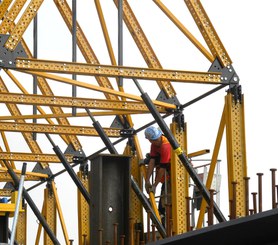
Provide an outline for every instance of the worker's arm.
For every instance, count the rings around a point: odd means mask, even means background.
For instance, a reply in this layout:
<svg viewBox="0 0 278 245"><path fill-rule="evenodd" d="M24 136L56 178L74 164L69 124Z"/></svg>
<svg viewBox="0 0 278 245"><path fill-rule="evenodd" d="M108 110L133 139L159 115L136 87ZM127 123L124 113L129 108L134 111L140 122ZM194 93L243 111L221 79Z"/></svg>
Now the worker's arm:
<svg viewBox="0 0 278 245"><path fill-rule="evenodd" d="M154 169L155 163L155 159L151 158L148 165L147 170L145 187L146 191L149 192L149 190L151 187L152 186L150 182L150 177L152 174Z"/></svg>
<svg viewBox="0 0 278 245"><path fill-rule="evenodd" d="M163 175L164 177L166 173L166 169L164 168L160 168L162 167L158 168L158 171L157 171L154 185L156 189L157 186L160 182L163 177Z"/></svg>

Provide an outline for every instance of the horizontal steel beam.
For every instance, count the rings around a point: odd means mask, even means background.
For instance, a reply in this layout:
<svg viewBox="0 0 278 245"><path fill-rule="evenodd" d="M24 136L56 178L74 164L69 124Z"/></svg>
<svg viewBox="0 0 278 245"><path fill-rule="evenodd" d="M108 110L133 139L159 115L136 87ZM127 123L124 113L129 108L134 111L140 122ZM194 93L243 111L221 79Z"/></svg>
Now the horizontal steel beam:
<svg viewBox="0 0 278 245"><path fill-rule="evenodd" d="M0 131L22 132L39 133L47 133L56 134L73 135L94 136L99 136L95 128L87 126L87 127L83 126L61 125L40 124L26 123L4 122L0 122ZM104 130L109 137L121 137L120 133L120 129L112 128L106 128Z"/></svg>
<svg viewBox="0 0 278 245"><path fill-rule="evenodd" d="M22 161L31 162L45 162L56 163L60 163L60 161L58 157L54 154L42 154L32 153L12 152L0 152L0 158L1 160L14 161L19 161L24 162ZM73 155L67 154L64 156L67 158L68 162L73 162Z"/></svg>
<svg viewBox="0 0 278 245"><path fill-rule="evenodd" d="M150 112L146 106L143 102L137 102L114 100L99 99L95 99L75 97L56 96L38 95L31 94L11 93L0 93L0 103L6 103L25 104L32 105L49 106L70 107L83 108L109 110L122 110L129 111ZM157 106L157 109L162 112L166 113L166 109L161 106Z"/></svg>
<svg viewBox="0 0 278 245"><path fill-rule="evenodd" d="M213 72L199 72L189 71L175 70L159 69L149 68L127 67L123 66L101 65L82 63L64 62L58 61L44 60L34 59L20 58L16 58L15 63L14 69L34 71L39 71L59 73L84 75L114 77L134 78L146 80L163 80L161 81L169 80L177 82L181 82L209 84L221 84L221 73Z"/></svg>

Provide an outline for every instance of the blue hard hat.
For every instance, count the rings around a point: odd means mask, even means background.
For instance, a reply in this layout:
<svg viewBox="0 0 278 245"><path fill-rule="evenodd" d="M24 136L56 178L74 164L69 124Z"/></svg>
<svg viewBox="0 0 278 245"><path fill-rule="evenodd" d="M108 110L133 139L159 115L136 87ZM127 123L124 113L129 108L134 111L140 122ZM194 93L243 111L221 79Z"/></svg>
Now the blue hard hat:
<svg viewBox="0 0 278 245"><path fill-rule="evenodd" d="M157 140L162 134L161 130L153 126L148 127L145 131L145 135L146 139L151 140Z"/></svg>

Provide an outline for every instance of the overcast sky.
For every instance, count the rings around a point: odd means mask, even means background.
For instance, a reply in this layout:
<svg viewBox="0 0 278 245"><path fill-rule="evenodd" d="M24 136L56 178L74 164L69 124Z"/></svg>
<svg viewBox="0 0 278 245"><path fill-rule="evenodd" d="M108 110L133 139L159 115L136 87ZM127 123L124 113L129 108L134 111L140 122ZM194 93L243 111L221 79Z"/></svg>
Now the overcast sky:
<svg viewBox="0 0 278 245"><path fill-rule="evenodd" d="M239 77L245 99L245 112L248 174L254 181L254 188L256 188L256 172L265 172L265 191L270 193L270 175L269 168L277 166L276 152L278 135L277 130L277 114L276 110L277 98L277 82L276 71L278 52L277 44L278 40L277 29L278 17L277 13L278 5L277 0L235 0L231 1L223 0L202 0L208 15L233 62L233 66ZM210 64L199 52L164 15L151 0L129 0L130 5L135 8L135 13L158 57L163 67L169 69L200 71L208 71ZM206 149L213 150L224 102L225 91L223 90L184 111L185 119L188 124L188 147L190 152ZM45 1L39 12L39 58L71 61L71 38L68 31L52 1ZM78 14L77 19L84 30L101 64L110 64L109 58L106 51L92 0L77 1ZM205 44L186 7L183 0L167 0L163 2L201 42ZM145 64L126 29L124 29L124 51L123 62L125 66L147 67ZM185 103L191 99L213 88L206 85L176 84L177 96L181 103ZM107 19L109 30L115 51L117 50L117 14L113 1L102 1L104 14ZM154 81L140 81L144 90L149 93L154 100L159 92ZM130 79L124 82L127 92L139 94ZM69 229L70 237L77 241L77 224L71 223ZM94 152L92 145L87 143L87 139L82 139L85 152L88 156ZM67 87L61 91L60 84L56 94L70 96L71 90ZM142 133L138 137L142 140L144 155L149 150ZM142 120L134 116L135 129L142 125ZM26 39L31 42L32 27L26 31ZM71 194L70 189L66 194L65 201L61 200L66 206ZM99 119L104 126L111 124L110 119ZM224 147L220 156L221 160L226 164ZM144 121L152 120L152 116L144 116ZM78 61L84 62L79 53ZM83 96L82 90L78 90L78 95ZM267 205L270 209L270 198ZM66 180L56 182L61 184ZM89 78L79 77L80 80ZM211 158L210 154L204 158ZM221 185L226 185L224 180ZM90 119L87 124L91 124Z"/></svg>

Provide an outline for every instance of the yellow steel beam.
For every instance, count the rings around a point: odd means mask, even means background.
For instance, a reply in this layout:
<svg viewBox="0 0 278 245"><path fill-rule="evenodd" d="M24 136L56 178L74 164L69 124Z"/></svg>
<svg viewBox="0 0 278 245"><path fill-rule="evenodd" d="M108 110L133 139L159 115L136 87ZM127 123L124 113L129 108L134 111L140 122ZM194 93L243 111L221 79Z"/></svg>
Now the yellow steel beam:
<svg viewBox="0 0 278 245"><path fill-rule="evenodd" d="M50 87L47 83L45 79L40 77L37 77L38 84L43 94L46 95L52 96L53 94ZM64 115L62 109L56 106L52 106L54 107L50 107L53 113L60 115L61 117L57 117L56 120L57 120L59 124L65 125L69 125L69 123L67 119L61 115ZM71 135L70 135L66 137L62 134L61 137L65 142L67 144L71 143L76 150L80 150L82 148L80 143L76 137ZM29 94L26 90L22 85L14 76L9 70L5 70L8 75L24 94ZM37 107L37 109L41 114L45 114L44 110L40 107ZM48 118L46 118L49 124L53 124L55 123ZM29 54L30 51L25 46L25 50L28 54L29 56L32 54Z"/></svg>
<svg viewBox="0 0 278 245"><path fill-rule="evenodd" d="M124 0L123 3L123 15L125 23L131 34L144 59L148 66L148 67L153 68L162 69L162 67L154 51L142 29L131 8L126 0ZM152 79L156 79L158 84L160 88L164 90L165 94L169 97L173 97L177 94L176 93L171 83L172 79L171 77L167 77L166 79L161 79L160 77L157 77ZM118 1L114 0L114 2L117 6L118 2Z"/></svg>
<svg viewBox="0 0 278 245"><path fill-rule="evenodd" d="M51 189L50 188L46 188L44 191L44 197L45 211L44 215L47 223L49 227L56 236L57 222L56 213L57 209L54 195ZM48 235L46 231L44 231L44 244L53 244L53 243Z"/></svg>
<svg viewBox="0 0 278 245"><path fill-rule="evenodd" d="M247 177L246 149L245 133L244 104L244 98L242 94L242 101L240 102L234 100L232 94L229 93L225 98L226 112L226 136L227 150L228 172L228 178L229 200L234 200L233 193L233 182L236 182L236 217L241 217L246 215L245 188L245 183L244 178Z"/></svg>
<svg viewBox="0 0 278 245"><path fill-rule="evenodd" d="M5 16L0 25L0 34L5 34L9 32L12 28L14 26L14 22L17 17L19 13L22 9L27 0L16 0L11 7ZM9 1L5 1L3 2L7 2ZM10 2L12 2L11 0Z"/></svg>
<svg viewBox="0 0 278 245"><path fill-rule="evenodd" d="M188 158L196 157L202 155L209 153L211 151L208 149L203 149L205 150L196 151L198 152L193 152L188 154Z"/></svg>
<svg viewBox="0 0 278 245"><path fill-rule="evenodd" d="M232 64L232 62L219 37L202 5L200 1L201 0L184 0L196 23L208 46L212 53L215 58L217 57L223 66L226 67Z"/></svg>
<svg viewBox="0 0 278 245"><path fill-rule="evenodd" d="M201 52L210 62L214 62L214 58L200 42L192 35L189 31L178 19L160 0L153 0L158 6L167 16L181 31Z"/></svg>
<svg viewBox="0 0 278 245"><path fill-rule="evenodd" d="M99 0L94 0L100 22L102 29L104 37L108 51L112 66L117 64L115 56L113 50L111 40L109 36L108 30L104 17L100 2Z"/></svg>
<svg viewBox="0 0 278 245"><path fill-rule="evenodd" d="M78 238L79 244L89 245L90 241L90 218L89 220L90 214L89 205L88 203L82 194L78 189L77 192L78 212ZM77 175L82 183L86 190L89 191L89 183L88 174L82 171L78 171Z"/></svg>
<svg viewBox="0 0 278 245"><path fill-rule="evenodd" d="M29 147L33 153L37 154L41 154L42 152L38 144L34 139L32 133L26 133L23 132L22 134ZM6 105L11 114L16 116L20 116L21 114L20 110L19 109L16 105L7 103ZM9 92L4 82L0 76L0 80L1 92ZM25 121L21 119L20 119L15 122L21 123L25 123ZM42 163L42 167L45 168L48 166L47 163Z"/></svg>
<svg viewBox="0 0 278 245"><path fill-rule="evenodd" d="M15 49L17 45L21 40L22 36L29 25L29 24L35 16L41 5L43 1L44 0L32 0L26 9L16 25L11 32L11 34L7 41L6 40L5 47L8 49L12 51L15 50Z"/></svg>
<svg viewBox="0 0 278 245"><path fill-rule="evenodd" d="M0 103L5 103L26 104L33 105L50 106L69 107L86 108L95 109L120 110L124 110L144 112L149 112L149 110L145 104L141 102L122 101L116 100L96 99L75 97L55 96L37 95L31 94L9 93L0 93ZM166 113L166 110L160 106L157 106L158 111Z"/></svg>
<svg viewBox="0 0 278 245"><path fill-rule="evenodd" d="M24 212L20 212L18 213L18 217L16 229L16 236L15 238L18 244L27 244L27 206L25 203L23 207Z"/></svg>
<svg viewBox="0 0 278 245"><path fill-rule="evenodd" d="M134 100L138 101L142 101L142 97L134 95L123 92L110 89L101 87L91 84L74 80L68 78L55 75L49 73L41 72L32 72L24 70L23 71L23 72L34 75L37 75L46 78L65 83L78 86L81 87L105 93L109 93L117 95L120 97L128 98ZM156 105L171 109L176 109L176 105L155 100L151 101Z"/></svg>
<svg viewBox="0 0 278 245"><path fill-rule="evenodd" d="M14 214L16 206L16 203L18 195L18 191L13 191L11 194L11 202L9 203L0 203L0 216L5 215L6 212L8 212L10 217L12 217ZM20 200L19 212L23 212L24 210L22 206L22 200Z"/></svg>
<svg viewBox="0 0 278 245"><path fill-rule="evenodd" d="M93 50L90 45L90 44L82 30L81 26L80 26L77 21L76 26L77 24L76 32L77 44L79 48L87 63L98 64L99 64L99 62ZM72 12L69 6L66 1L62 0L54 0L55 3L59 11L70 31L72 32ZM103 87L113 89L113 88L110 82L107 77L99 76L97 76L96 79L99 85ZM106 98L114 100L118 99L118 97L112 94L105 94Z"/></svg>
<svg viewBox="0 0 278 245"><path fill-rule="evenodd" d="M171 151L171 188L172 200L172 204L173 234L180 234L190 230L190 227L187 226L186 218L189 214L185 211L187 210L186 198L189 197L189 175L186 171L183 165L181 164L177 155L174 151ZM184 129L186 130L179 130L177 123L171 123L170 127L173 134L179 144L184 151L187 152L187 146L186 123Z"/></svg>
<svg viewBox="0 0 278 245"><path fill-rule="evenodd" d="M28 181L38 181L44 178L48 178L48 175L44 174L28 172L26 172L25 180ZM7 173L7 169L1 167L0 170L0 182L8 182L12 181L12 179L8 172ZM14 171L20 179L20 177L21 171L14 169Z"/></svg>
<svg viewBox="0 0 278 245"><path fill-rule="evenodd" d="M42 231L42 224L40 223L39 222L38 227L36 237L35 245L39 245L41 233ZM41 209L41 213L45 218L45 202L43 202L42 211Z"/></svg>
<svg viewBox="0 0 278 245"><path fill-rule="evenodd" d="M0 196L10 197L12 194L13 190L11 189L0 189Z"/></svg>
<svg viewBox="0 0 278 245"><path fill-rule="evenodd" d="M23 162L21 161L32 162L44 162L59 163L61 162L58 157L54 154L40 154L30 153L12 152L0 152L0 159L3 160L14 161L18 161ZM68 162L73 162L73 156L68 154L65 154L65 156Z"/></svg>
<svg viewBox="0 0 278 245"><path fill-rule="evenodd" d="M5 132L2 131L1 134L2 140L4 144L5 148L5 151L10 152L10 147L6 136ZM10 163L12 168L16 169L14 168L16 168L14 163L12 160ZM1 150L2 152L2 149Z"/></svg>
<svg viewBox="0 0 278 245"><path fill-rule="evenodd" d="M226 108L224 107L217 135L215 143L212 157L208 175L206 183L206 188L209 190L211 187L213 180L213 178L217 161L218 156L221 145L221 143L223 136L224 131L226 123L225 116ZM202 228L204 217L205 213L207 209L206 209L208 205L204 198L202 198L201 206L200 210L197 224L196 228L198 229Z"/></svg>
<svg viewBox="0 0 278 245"><path fill-rule="evenodd" d="M0 121L12 120L25 119L23 120L32 119L44 119L55 118L57 119L63 117L61 118L78 117L88 117L88 113L86 112L82 113L76 113L76 115L73 115L72 113L56 114L48 114L38 115L40 114L35 115L31 114L27 115L13 116L7 115L9 116L0 116ZM145 112L125 111L120 111L114 110L116 111L94 111L93 115L96 116L110 116L130 114L141 114L148 113L150 112Z"/></svg>
<svg viewBox="0 0 278 245"><path fill-rule="evenodd" d="M40 178L47 178L48 176L48 175L40 173L30 172L27 171L26 173L26 177L29 176L34 177L39 179ZM21 170L13 169L13 170L16 174L21 175ZM0 171L7 172L7 168L5 167L0 167Z"/></svg>
<svg viewBox="0 0 278 245"><path fill-rule="evenodd" d="M33 132L40 133L61 134L80 135L85 136L99 136L96 130L92 127L84 126L54 125L44 124L24 123L4 122L0 122L0 130L6 131L19 132ZM120 129L114 128L104 128L104 130L107 136L112 137L120 137Z"/></svg>
<svg viewBox="0 0 278 245"><path fill-rule="evenodd" d="M57 191L56 186L53 180L51 182L51 190L52 190L55 201L55 202L59 217L62 228L63 234L64 234L65 242L66 245L69 245L70 243L67 230L66 227L63 215Z"/></svg>
<svg viewBox="0 0 278 245"><path fill-rule="evenodd" d="M4 19L3 18L5 15L12 1L13 0L3 0L2 2L1 0L0 7L0 19Z"/></svg>
<svg viewBox="0 0 278 245"><path fill-rule="evenodd" d="M130 209L129 214L130 212L130 218L132 218L135 224L139 222L142 226L144 224L143 219L143 212L142 214L143 209L142 205L140 201L136 195L134 191L133 190L130 194ZM142 186L142 177L140 173L139 164L139 159L137 155L133 155L132 152L131 146L129 145L128 144L125 148L125 149L123 154L126 155L132 156L131 159L131 174L136 182L141 188ZM133 235L136 236L135 232Z"/></svg>
<svg viewBox="0 0 278 245"><path fill-rule="evenodd" d="M15 70L40 71L71 74L73 73L81 75L106 76L114 77L135 78L147 80L169 80L177 82L199 83L208 84L221 84L221 74L216 72L196 72L192 71L172 70L160 69L148 68L128 67L122 66L100 65L91 64L83 63L69 62L55 61L35 59L17 58Z"/></svg>

